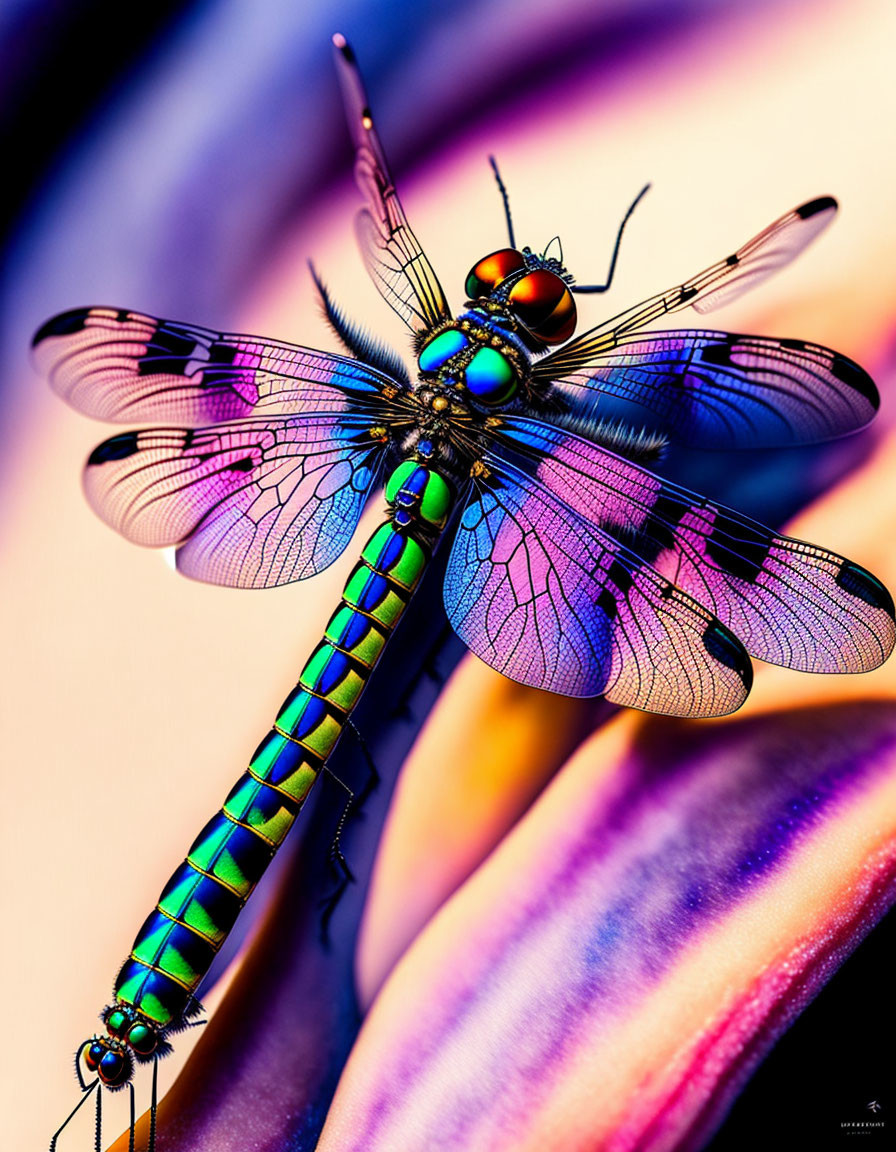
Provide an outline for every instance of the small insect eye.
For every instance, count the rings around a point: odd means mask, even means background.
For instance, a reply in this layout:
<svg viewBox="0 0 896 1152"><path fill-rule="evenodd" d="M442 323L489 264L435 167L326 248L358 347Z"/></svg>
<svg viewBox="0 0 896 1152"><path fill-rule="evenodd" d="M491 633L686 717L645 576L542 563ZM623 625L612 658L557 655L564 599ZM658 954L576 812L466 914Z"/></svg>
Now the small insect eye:
<svg viewBox="0 0 896 1152"><path fill-rule="evenodd" d="M571 336L575 328L577 317L575 303L565 282L558 275L545 269L537 269L530 272L515 283L508 294L508 303L517 319L535 336L545 344L562 343Z"/></svg>
<svg viewBox="0 0 896 1152"><path fill-rule="evenodd" d="M510 275L525 268L524 255L515 249L510 248L496 251L480 260L469 272L466 280L465 289L468 297L472 300L488 296Z"/></svg>
<svg viewBox="0 0 896 1152"><path fill-rule="evenodd" d="M91 1042L87 1042L81 1050L81 1056L85 1064L90 1071L96 1072L99 1067L103 1057L107 1050L106 1045L100 1041L95 1040Z"/></svg>
<svg viewBox="0 0 896 1152"><path fill-rule="evenodd" d="M127 1042L134 1051L140 1056L150 1055L155 1050L158 1040L152 1029L141 1023L137 1023L132 1026L127 1034Z"/></svg>
<svg viewBox="0 0 896 1152"><path fill-rule="evenodd" d="M495 405L507 403L514 395L518 386L518 379L508 359L502 354L494 349L483 347L478 350L466 368L464 378L467 389L480 402L487 405Z"/></svg>
<svg viewBox="0 0 896 1152"><path fill-rule="evenodd" d="M103 1084L112 1088L122 1085L130 1078L132 1071L132 1063L130 1057L124 1052L120 1050L107 1050L99 1064L98 1074Z"/></svg>
<svg viewBox="0 0 896 1152"><path fill-rule="evenodd" d="M126 1034L130 1019L127 1013L119 1009L113 1009L106 1017L105 1021L108 1034L118 1039L123 1039Z"/></svg>

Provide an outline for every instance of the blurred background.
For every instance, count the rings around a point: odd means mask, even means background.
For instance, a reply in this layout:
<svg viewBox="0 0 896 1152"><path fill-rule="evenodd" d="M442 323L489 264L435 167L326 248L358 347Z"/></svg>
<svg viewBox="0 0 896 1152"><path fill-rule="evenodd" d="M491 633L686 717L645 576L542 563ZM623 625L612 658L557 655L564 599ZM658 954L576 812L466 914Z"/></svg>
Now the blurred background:
<svg viewBox="0 0 896 1152"><path fill-rule="evenodd" d="M803 200L830 192L842 203L837 225L792 269L718 318L722 327L817 340L862 361L885 395L880 428L830 449L683 463L688 483L777 523L860 464L891 423L896 283L896 231L893 227L896 8L885 0L756 0L738 4L701 0L496 0L407 6L376 0L282 5L271 0L163 1L129 10L106 2L8 0L0 11L0 120L5 142L0 380L3 563L0 577L4 791L5 1028L3 1125L9 1148L40 1148L75 1100L69 1058L109 996L114 973L165 878L231 784L318 632L352 562L351 553L311 584L253 595L176 580L162 559L118 539L90 515L78 486L82 460L107 431L67 411L29 367L28 345L34 329L53 312L84 304L106 304L333 348L310 289L306 261L311 257L346 310L407 353L406 334L367 281L354 247L351 159L330 53L330 35L342 30L357 50L408 215L455 305L472 262L505 242L503 213L486 158L494 151L510 193L519 241L541 248L559 231L568 267L585 283L602 279L618 221L641 185L654 184L629 226L611 298L583 301L582 322L593 322L700 269ZM753 1113L794 1092L807 1054L798 1052L771 1072ZM860 1027L848 989L815 1034ZM733 1148L741 1127L718 1137L718 1149ZM853 1031L843 1066L864 1043Z"/></svg>

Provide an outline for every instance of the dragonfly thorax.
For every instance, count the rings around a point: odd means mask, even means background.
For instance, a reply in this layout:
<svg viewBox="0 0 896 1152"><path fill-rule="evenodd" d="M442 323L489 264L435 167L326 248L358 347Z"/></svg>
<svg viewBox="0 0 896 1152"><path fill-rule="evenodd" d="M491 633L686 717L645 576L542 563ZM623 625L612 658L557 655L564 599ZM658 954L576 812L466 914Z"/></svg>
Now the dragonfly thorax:
<svg viewBox="0 0 896 1152"><path fill-rule="evenodd" d="M439 389L450 402L471 400L490 409L508 404L515 398L529 376L529 357L523 343L513 331L507 316L496 310L475 307L434 332L420 350L418 364L421 376L420 394L429 389Z"/></svg>

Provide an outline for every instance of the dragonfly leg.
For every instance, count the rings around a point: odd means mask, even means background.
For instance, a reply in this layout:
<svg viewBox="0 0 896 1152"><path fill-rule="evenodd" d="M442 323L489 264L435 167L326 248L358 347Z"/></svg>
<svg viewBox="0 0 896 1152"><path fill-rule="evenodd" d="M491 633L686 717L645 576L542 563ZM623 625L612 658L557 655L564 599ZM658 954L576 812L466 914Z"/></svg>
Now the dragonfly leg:
<svg viewBox="0 0 896 1152"><path fill-rule="evenodd" d="M136 1123L135 1092L133 1082L129 1081L127 1086L129 1091L130 1102L130 1116L129 1131L128 1152L134 1152L135 1144L135 1127Z"/></svg>
<svg viewBox="0 0 896 1152"><path fill-rule="evenodd" d="M59 1128L52 1136L49 1145L49 1152L55 1152L57 1141L62 1132L68 1125L78 1111L85 1103L93 1091L98 1089L99 1083L98 1079L85 1088L79 1101Z"/></svg>
<svg viewBox="0 0 896 1152"><path fill-rule="evenodd" d="M348 799L340 815L330 848L330 858L337 876L336 888L322 901L321 931L322 939L327 942L329 922L348 884L354 882L355 878L345 858L341 845L341 837L349 814L356 802L356 796L346 783L325 766L324 771L347 795Z"/></svg>
<svg viewBox="0 0 896 1152"><path fill-rule="evenodd" d="M345 721L353 734L361 751L368 769L368 779L355 800L357 808L363 808L365 802L380 783L381 777L366 740L361 732L350 717Z"/></svg>
<svg viewBox="0 0 896 1152"><path fill-rule="evenodd" d="M97 1090L96 1099L95 1126L95 1152L102 1152L102 1092Z"/></svg>
<svg viewBox="0 0 896 1152"><path fill-rule="evenodd" d="M158 1094L157 1073L158 1075L158 1059L153 1059L153 1068L151 1092L150 1117L150 1123L148 1147L148 1152L155 1152L155 1147L157 1120Z"/></svg>

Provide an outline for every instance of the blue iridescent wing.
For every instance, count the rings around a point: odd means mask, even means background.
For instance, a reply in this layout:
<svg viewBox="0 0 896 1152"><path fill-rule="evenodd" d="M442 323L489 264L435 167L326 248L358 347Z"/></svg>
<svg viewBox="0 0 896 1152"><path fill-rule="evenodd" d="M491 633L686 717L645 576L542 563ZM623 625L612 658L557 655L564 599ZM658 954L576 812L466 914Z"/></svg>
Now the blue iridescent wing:
<svg viewBox="0 0 896 1152"><path fill-rule="evenodd" d="M323 414L314 416L257 418L198 429L153 428L121 434L104 442L91 454L85 469L85 488L89 501L101 518L130 540L148 546L177 546L177 568L187 576L217 584L248 588L270 587L310 577L332 563L347 546L381 466L385 446L371 437L371 421L365 417Z"/></svg>
<svg viewBox="0 0 896 1152"><path fill-rule="evenodd" d="M373 122L368 101L352 50L341 35L333 38L336 60L349 126L356 152L355 177L367 205L357 216L357 232L361 250L371 277L384 299L414 332L425 332L451 317L443 290L431 265L409 225L395 188L384 152Z"/></svg>
<svg viewBox="0 0 896 1152"><path fill-rule="evenodd" d="M575 419L592 428L601 420L620 418L635 426L645 423L679 443L706 448L776 447L817 442L835 438L868 425L880 405L877 391L869 375L852 360L827 348L804 341L750 336L703 330L685 330L619 337L612 351L591 361L590 366L557 380L555 392Z"/></svg>
<svg viewBox="0 0 896 1152"><path fill-rule="evenodd" d="M755 337L700 330L633 335L646 325L667 314L689 306L704 314L738 298L794 259L835 216L836 202L825 196L786 214L735 252L679 286L653 297L586 333L538 361L532 374L537 385L555 385L551 391L582 429L594 427L609 414L638 422L646 408L672 438L700 447L767 447L824 440L856 430L871 421L879 402L873 382L853 360L806 341ZM628 412L607 404L607 396L638 407Z"/></svg>
<svg viewBox="0 0 896 1152"><path fill-rule="evenodd" d="M737 636L750 654L765 661L812 672L863 672L878 666L888 657L896 637L893 602L885 587L867 570L839 555L807 543L779 535L763 525L656 476L635 463L577 435L527 417L506 416L493 431L503 452L509 452L536 488L625 545L645 564L710 610ZM491 468L492 453L485 453L482 461Z"/></svg>
<svg viewBox="0 0 896 1152"><path fill-rule="evenodd" d="M478 480L463 512L446 573L444 601L452 626L476 655L508 677L531 686L573 696L604 695L615 703L671 715L714 716L733 711L743 703L753 678L750 660L738 640L709 612L597 526L590 525L531 476L503 456L489 461L490 476Z"/></svg>
<svg viewBox="0 0 896 1152"><path fill-rule="evenodd" d="M109 422L143 422L182 421L195 427L256 415L358 412L374 413L404 386L383 373L352 358L252 336L224 333L115 308L93 307L68 311L49 320L33 338L34 357L40 371L48 376L54 391L81 412Z"/></svg>

